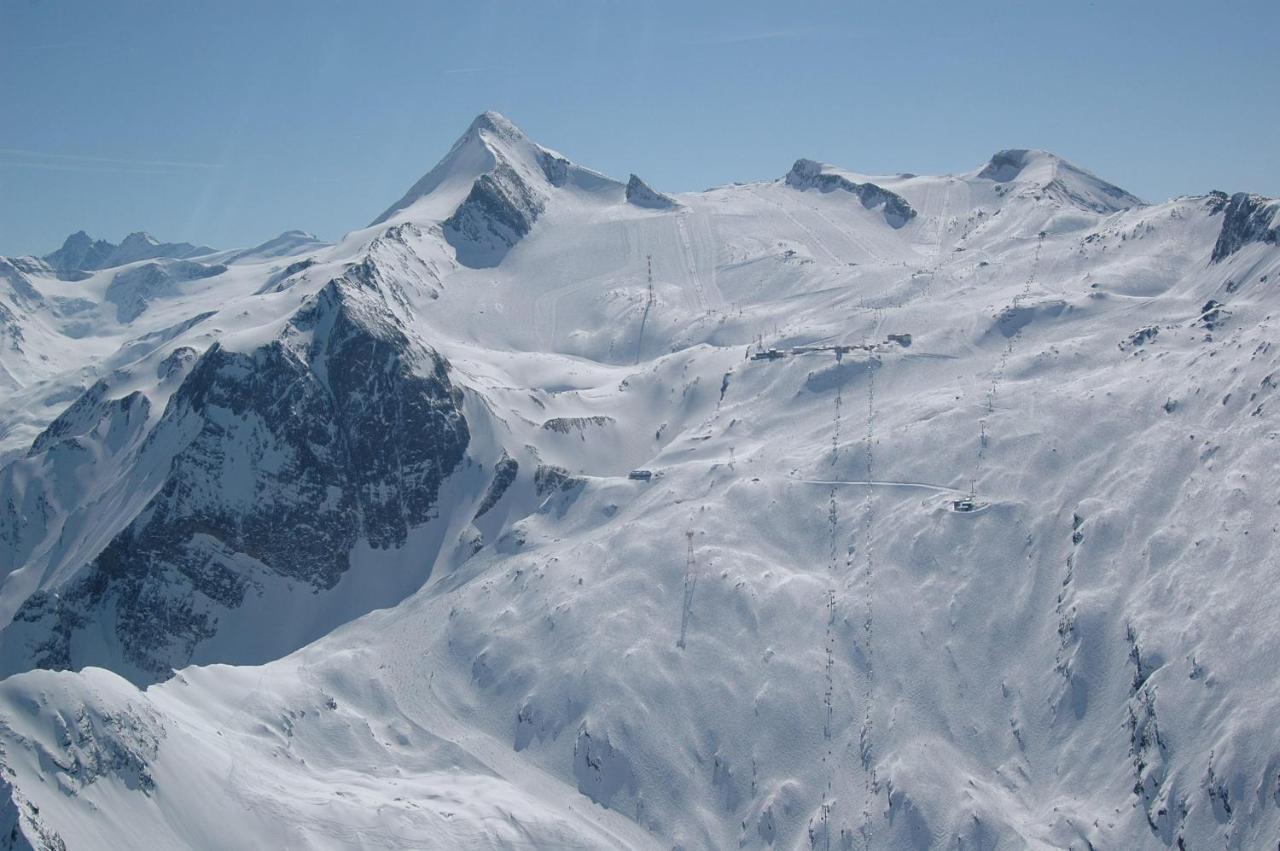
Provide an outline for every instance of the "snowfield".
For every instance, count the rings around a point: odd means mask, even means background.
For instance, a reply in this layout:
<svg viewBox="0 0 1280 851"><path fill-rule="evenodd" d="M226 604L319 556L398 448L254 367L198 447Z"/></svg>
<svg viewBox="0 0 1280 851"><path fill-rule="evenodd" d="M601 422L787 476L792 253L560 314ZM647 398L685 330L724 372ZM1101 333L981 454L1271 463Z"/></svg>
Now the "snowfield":
<svg viewBox="0 0 1280 851"><path fill-rule="evenodd" d="M167 244L138 233L117 247L79 234L46 258L0 258L0 759L5 848L1271 848L1280 834L1280 463L1280 203L1214 192L1150 205L1046 151L1004 150L966 175L874 177L802 158L780 179L680 195L598 174L534 143L501 115L482 114L439 164L373 223L331 246L295 230L244 251Z"/></svg>

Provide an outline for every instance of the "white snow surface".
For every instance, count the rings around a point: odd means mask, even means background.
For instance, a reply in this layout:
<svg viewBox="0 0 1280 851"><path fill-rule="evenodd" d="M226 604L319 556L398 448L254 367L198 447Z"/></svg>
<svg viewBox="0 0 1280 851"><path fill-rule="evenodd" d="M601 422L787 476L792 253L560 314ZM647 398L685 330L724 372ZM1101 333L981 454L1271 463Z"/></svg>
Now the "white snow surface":
<svg viewBox="0 0 1280 851"><path fill-rule="evenodd" d="M669 210L626 204L622 184L576 165L549 173L542 149L497 113L485 113L440 163L372 225L328 246L295 231L251 249L199 259L227 269L150 295L137 317L122 322L106 291L123 266L75 282L24 271L32 296L5 276L0 331L0 493L22 517L0 565L0 624L33 592L67 583L143 508L155 478L147 435L190 366L165 374L174 351L249 350L279 337L293 313L353 263L374 262L403 327L447 359L471 428L468 462L443 488L438 516L392 553L357 546L348 576L327 592L269 579L171 679L141 688L104 633L97 669L19 672L0 682L0 755L7 847L576 848L1265 848L1280 836L1280 582L1280 420L1280 247L1257 241L1210 263L1224 215L1204 196L1149 205L1047 152L1005 151L969 174L868 176L822 167L900 195L917 214L898 228L844 192L803 191L778 180L676 195ZM489 267L461 263L443 225L500 161L542 206L530 229ZM75 441L28 453L36 434L97 380L112 400L137 391L150 401L148 422L101 422ZM503 452L520 462L516 483L480 518L475 513ZM562 466L576 481L541 492L532 478L537 464Z"/></svg>

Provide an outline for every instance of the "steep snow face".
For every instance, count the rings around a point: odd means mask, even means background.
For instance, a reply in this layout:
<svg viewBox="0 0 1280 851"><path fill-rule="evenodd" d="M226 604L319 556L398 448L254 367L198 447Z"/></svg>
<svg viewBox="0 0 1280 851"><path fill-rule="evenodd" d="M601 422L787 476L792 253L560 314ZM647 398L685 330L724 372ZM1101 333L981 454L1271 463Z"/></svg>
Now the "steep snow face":
<svg viewBox="0 0 1280 851"><path fill-rule="evenodd" d="M1140 199L1049 152L1037 150L1011 149L998 152L976 175L979 179L992 181L1022 193L1041 196L1063 204L1069 204L1098 213L1114 212L1142 205Z"/></svg>
<svg viewBox="0 0 1280 851"><path fill-rule="evenodd" d="M384 702L389 695L335 669L323 679L265 678L266 670L221 668L190 672L142 694L108 671L92 668L77 676L39 671L0 683L0 715L9 743L22 743L6 751L0 817L8 847L44 849L78 848L419 847L658 848L657 842L624 816L579 802L566 782L523 761L506 744L450 720L428 691L414 706L411 719ZM27 788L25 782L55 764L58 777L39 788ZM82 813L68 820L48 813L62 813L61 798ZM348 656L347 661L376 671L380 660ZM234 795L209 794L234 786ZM45 698L28 703L35 690Z"/></svg>
<svg viewBox="0 0 1280 851"><path fill-rule="evenodd" d="M167 290L126 326L105 294L119 268L69 282L36 263L9 263L1 300L22 333L21 351L0 350L15 383L1 390L0 583L0 734L5 826L32 844L520 847L1264 847L1280 830L1274 611L1280 590L1263 576L1280 540L1275 318L1280 259L1269 200L1216 194L1144 206L1051 155L1018 151L964 176L862 175L802 160L785 179L679 195L665 211L629 204L627 189L531 142L504 120L486 114L384 222L303 254L230 262L223 274Z"/></svg>

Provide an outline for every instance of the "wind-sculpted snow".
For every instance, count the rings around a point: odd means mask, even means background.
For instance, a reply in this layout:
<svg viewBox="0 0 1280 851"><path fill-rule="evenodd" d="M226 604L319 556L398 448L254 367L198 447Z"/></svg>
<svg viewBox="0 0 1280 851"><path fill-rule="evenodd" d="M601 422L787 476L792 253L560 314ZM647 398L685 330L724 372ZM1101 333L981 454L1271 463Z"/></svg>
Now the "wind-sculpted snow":
<svg viewBox="0 0 1280 851"><path fill-rule="evenodd" d="M803 160L783 179L673 195L670 213L636 204L643 195L535 144L503 117L487 113L377 224L329 245L208 256L227 271L159 295L124 326L105 294L119 267L78 277L16 260L2 300L22 335L21 350L0 349L0 448L0 624L0 821L11 844L66 847L1266 848L1280 832L1275 560L1280 546L1277 308L1280 261L1272 201L1217 193L1148 204L1046 151L1008 150L964 175L863 175Z"/></svg>
<svg viewBox="0 0 1280 851"><path fill-rule="evenodd" d="M130 323L144 312L152 300L184 282L219 276L227 270L223 265L210 265L189 261L162 261L146 263L128 268L114 275L105 292L105 299L116 306L118 322Z"/></svg>

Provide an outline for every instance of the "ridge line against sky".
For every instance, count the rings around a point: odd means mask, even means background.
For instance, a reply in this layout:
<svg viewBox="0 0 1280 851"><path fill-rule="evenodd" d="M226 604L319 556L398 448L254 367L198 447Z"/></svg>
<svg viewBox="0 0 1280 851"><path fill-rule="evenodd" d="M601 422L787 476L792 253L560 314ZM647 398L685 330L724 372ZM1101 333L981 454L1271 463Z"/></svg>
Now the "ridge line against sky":
<svg viewBox="0 0 1280 851"><path fill-rule="evenodd" d="M779 178L800 156L823 160L861 173L962 173L976 168L998 149L1045 148L1150 201L1216 189L1280 195L1280 109L1273 94L1280 67L1271 39L1280 28L1280 5L1274 2L1060 3L809 3L798 9L765 3L476 2L390 2L378 5L288 0L265 5L233 0L207 6L139 0L94 3L0 0L0 254L46 253L77 229L112 241L141 228L161 238L230 247L254 244L293 227L332 239L367 222L432 166L479 111L499 109L540 143L616 178L634 172L663 192L693 191L721 183Z"/></svg>

